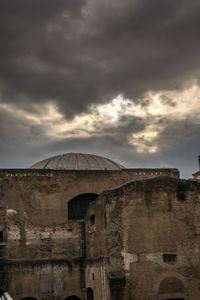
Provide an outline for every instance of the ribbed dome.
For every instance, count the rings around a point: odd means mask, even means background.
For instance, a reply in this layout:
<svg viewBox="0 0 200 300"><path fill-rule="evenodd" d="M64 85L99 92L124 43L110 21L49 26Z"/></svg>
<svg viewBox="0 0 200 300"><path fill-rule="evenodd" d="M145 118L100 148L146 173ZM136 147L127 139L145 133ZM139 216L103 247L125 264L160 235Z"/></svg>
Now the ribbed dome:
<svg viewBox="0 0 200 300"><path fill-rule="evenodd" d="M97 155L90 154L76 153L68 153L66 154L60 155L48 158L37 163L31 166L31 168L36 169L45 169L66 170L116 170L123 169L124 167L118 163L107 158L102 157Z"/></svg>

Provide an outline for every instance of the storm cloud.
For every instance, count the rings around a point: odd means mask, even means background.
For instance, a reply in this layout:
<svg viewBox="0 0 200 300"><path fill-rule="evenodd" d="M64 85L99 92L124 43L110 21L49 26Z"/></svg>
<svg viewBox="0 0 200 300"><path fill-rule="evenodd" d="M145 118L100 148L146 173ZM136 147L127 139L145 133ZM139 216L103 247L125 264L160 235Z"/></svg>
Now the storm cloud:
<svg viewBox="0 0 200 300"><path fill-rule="evenodd" d="M94 153L110 157L130 167L168 166L180 168L183 177L189 177L197 168L196 158L200 150L199 85L200 63L200 38L200 2L196 0L191 1L183 0L174 1L146 0L42 0L0 0L0 7L0 167L27 167L36 161L49 156L71 151Z"/></svg>

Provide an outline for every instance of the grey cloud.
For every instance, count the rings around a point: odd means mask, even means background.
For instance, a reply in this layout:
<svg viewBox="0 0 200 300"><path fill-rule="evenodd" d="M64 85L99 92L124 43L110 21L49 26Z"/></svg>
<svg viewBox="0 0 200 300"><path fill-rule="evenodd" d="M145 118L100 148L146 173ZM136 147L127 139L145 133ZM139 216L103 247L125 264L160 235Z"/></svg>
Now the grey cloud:
<svg viewBox="0 0 200 300"><path fill-rule="evenodd" d="M30 111L44 110L42 104L53 101L67 118L71 118L81 112L86 112L91 104L105 102L120 93L144 106L148 104L147 100L143 101L143 95L150 90L182 89L187 81L199 78L200 58L199 54L200 46L199 32L200 24L200 0L171 0L167 1L153 0L127 0L121 1L101 0L67 0L0 0L0 102L9 102ZM162 151L156 154L138 154L133 146L129 145L127 141L127 135L142 130L147 126L147 120L122 117L118 128L106 128L101 137L95 136L85 139L65 139L58 141L46 136L45 128L41 126L31 126L27 122L9 114L0 114L0 166L27 166L42 158L56 154L71 151L95 153L113 158L128 166L185 166L183 173L188 175L189 164L195 166L193 161L199 147L199 128L192 120L168 123L164 118L159 121L165 124L166 128L157 141ZM164 103L173 106L172 99L163 98Z"/></svg>
<svg viewBox="0 0 200 300"><path fill-rule="evenodd" d="M154 163L155 163L162 159L164 166L175 167L179 168L181 172L181 176L185 178L191 178L193 173L197 171L199 166L198 165L197 158L200 152L200 126L195 119L190 119L188 118L184 120L175 120L170 122L166 120L166 126L164 130L159 136L156 142L159 146L160 150L159 157L157 157L157 153L152 161Z"/></svg>
<svg viewBox="0 0 200 300"><path fill-rule="evenodd" d="M179 167L182 177L191 177L191 173L196 171L198 166L196 160L200 146L200 140L199 127L194 120L187 119L180 121L175 120L170 122L166 119L160 119L165 129L153 143L158 144L159 151L155 153L138 153L135 148L128 143L127 137L132 133L136 133L144 129L147 124L140 118L133 119L128 118L116 128L110 127L105 128L100 135L92 136L88 138L69 138L57 139L47 136L44 128L40 126L31 126L26 122L8 114L0 114L0 126L1 130L0 139L1 144L0 151L0 167L27 167L40 160L55 155L70 152L77 152L94 153L105 156L120 162L127 167Z"/></svg>
<svg viewBox="0 0 200 300"><path fill-rule="evenodd" d="M199 10L199 1L195 0L190 3L186 1L161 1L157 0L149 1L144 0L138 1L68 1L60 0L56 1L22 0L2 0L0 6L1 42L1 60L0 79L5 101L18 102L21 106L24 101L40 103L53 99L59 107L68 117L79 112L86 111L90 103L101 102L121 92L133 100L149 90L180 88L185 80L193 78L198 75L199 67L199 29L200 21ZM83 12L93 6L92 11L87 14Z"/></svg>
<svg viewBox="0 0 200 300"><path fill-rule="evenodd" d="M40 144L46 145L49 139L46 135L45 130L42 126L31 125L16 114L11 113L4 111L0 113L0 168L9 167L9 168L16 167L27 167L30 162L30 157L34 156L37 157L40 150Z"/></svg>
<svg viewBox="0 0 200 300"><path fill-rule="evenodd" d="M174 102L176 101L174 101L168 97L164 95L163 94L160 98L163 104L166 105L173 106L171 107L178 105Z"/></svg>

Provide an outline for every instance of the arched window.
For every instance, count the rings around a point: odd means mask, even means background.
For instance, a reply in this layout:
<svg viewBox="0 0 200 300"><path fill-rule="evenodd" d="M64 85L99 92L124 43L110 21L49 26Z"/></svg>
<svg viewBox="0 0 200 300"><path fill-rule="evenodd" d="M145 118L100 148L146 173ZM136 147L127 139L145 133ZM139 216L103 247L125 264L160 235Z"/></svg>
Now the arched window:
<svg viewBox="0 0 200 300"><path fill-rule="evenodd" d="M98 196L98 194L92 193L84 193L86 194L81 194L75 197L69 201L68 206L68 218L69 220L73 220L84 219L88 206L90 203L95 201Z"/></svg>
<svg viewBox="0 0 200 300"><path fill-rule="evenodd" d="M87 288L87 300L94 300L94 296L92 288Z"/></svg>
<svg viewBox="0 0 200 300"><path fill-rule="evenodd" d="M159 291L159 299L162 300L184 300L185 298L185 289L182 282L177 278L173 277L167 277L169 278L165 278L160 284Z"/></svg>
<svg viewBox="0 0 200 300"><path fill-rule="evenodd" d="M66 300L81 300L79 297L75 296L70 296L66 298L64 299Z"/></svg>

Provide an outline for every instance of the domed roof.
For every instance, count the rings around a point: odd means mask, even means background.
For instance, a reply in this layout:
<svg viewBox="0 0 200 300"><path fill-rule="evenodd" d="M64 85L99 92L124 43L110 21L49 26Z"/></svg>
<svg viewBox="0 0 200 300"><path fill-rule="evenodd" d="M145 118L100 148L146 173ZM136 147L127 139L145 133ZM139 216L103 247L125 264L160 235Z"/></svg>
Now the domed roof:
<svg viewBox="0 0 200 300"><path fill-rule="evenodd" d="M66 154L59 155L52 157L48 158L37 163L31 166L32 169L45 169L66 170L119 170L124 168L125 167L116 162L104 157L96 155L91 154L75 153L68 153Z"/></svg>

